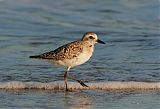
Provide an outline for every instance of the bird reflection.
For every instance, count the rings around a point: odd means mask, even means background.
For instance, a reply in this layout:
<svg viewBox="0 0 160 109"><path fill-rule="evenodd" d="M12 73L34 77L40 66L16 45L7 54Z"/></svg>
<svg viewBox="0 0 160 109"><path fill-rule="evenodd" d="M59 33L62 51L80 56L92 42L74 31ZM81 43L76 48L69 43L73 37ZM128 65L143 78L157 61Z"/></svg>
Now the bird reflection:
<svg viewBox="0 0 160 109"><path fill-rule="evenodd" d="M83 92L77 92L73 93L67 92L66 94L65 92L64 103L65 107L67 107L67 109L90 109L92 106L92 102L93 104L92 99L87 93Z"/></svg>

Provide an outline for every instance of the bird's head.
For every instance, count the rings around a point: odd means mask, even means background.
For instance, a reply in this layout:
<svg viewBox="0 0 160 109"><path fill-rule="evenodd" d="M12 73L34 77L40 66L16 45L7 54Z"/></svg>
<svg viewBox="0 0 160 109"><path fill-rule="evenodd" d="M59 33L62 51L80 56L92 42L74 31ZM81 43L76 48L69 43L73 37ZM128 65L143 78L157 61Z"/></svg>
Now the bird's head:
<svg viewBox="0 0 160 109"><path fill-rule="evenodd" d="M94 44L98 43L105 44L105 42L104 42L99 39L98 38L96 34L97 33L91 32L87 32L87 34L86 32L82 38L82 41L88 41Z"/></svg>

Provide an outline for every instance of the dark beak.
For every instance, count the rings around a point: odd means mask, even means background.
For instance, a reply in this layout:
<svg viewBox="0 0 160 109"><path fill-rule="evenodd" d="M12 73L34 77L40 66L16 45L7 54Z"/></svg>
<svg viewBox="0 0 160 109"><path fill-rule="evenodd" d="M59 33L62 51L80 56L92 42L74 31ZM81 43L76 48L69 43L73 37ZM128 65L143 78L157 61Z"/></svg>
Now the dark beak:
<svg viewBox="0 0 160 109"><path fill-rule="evenodd" d="M98 39L97 42L103 44L104 44L106 43Z"/></svg>

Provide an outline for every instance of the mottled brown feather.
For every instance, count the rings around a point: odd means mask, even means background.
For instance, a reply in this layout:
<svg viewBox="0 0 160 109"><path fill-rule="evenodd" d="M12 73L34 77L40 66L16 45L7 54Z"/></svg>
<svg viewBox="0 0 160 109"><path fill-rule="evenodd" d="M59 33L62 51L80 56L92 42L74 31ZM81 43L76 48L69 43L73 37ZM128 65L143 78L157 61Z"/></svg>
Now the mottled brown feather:
<svg viewBox="0 0 160 109"><path fill-rule="evenodd" d="M83 49L83 45L82 41L75 41L73 42L72 42L68 44L62 46L53 51L47 52L40 55L40 58L45 59L51 59L58 60L71 59L78 56L82 51Z"/></svg>

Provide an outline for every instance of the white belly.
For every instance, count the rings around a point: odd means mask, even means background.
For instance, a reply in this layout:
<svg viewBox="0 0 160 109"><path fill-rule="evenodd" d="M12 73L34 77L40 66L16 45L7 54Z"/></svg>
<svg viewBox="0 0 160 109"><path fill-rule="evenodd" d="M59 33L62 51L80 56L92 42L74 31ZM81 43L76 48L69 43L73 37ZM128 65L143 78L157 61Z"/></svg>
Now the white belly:
<svg viewBox="0 0 160 109"><path fill-rule="evenodd" d="M71 67L83 64L84 63L89 60L92 55L92 53L88 54L90 53L84 52L82 53L78 56L73 58L74 59L69 59L59 60L57 64L62 65L67 67Z"/></svg>

